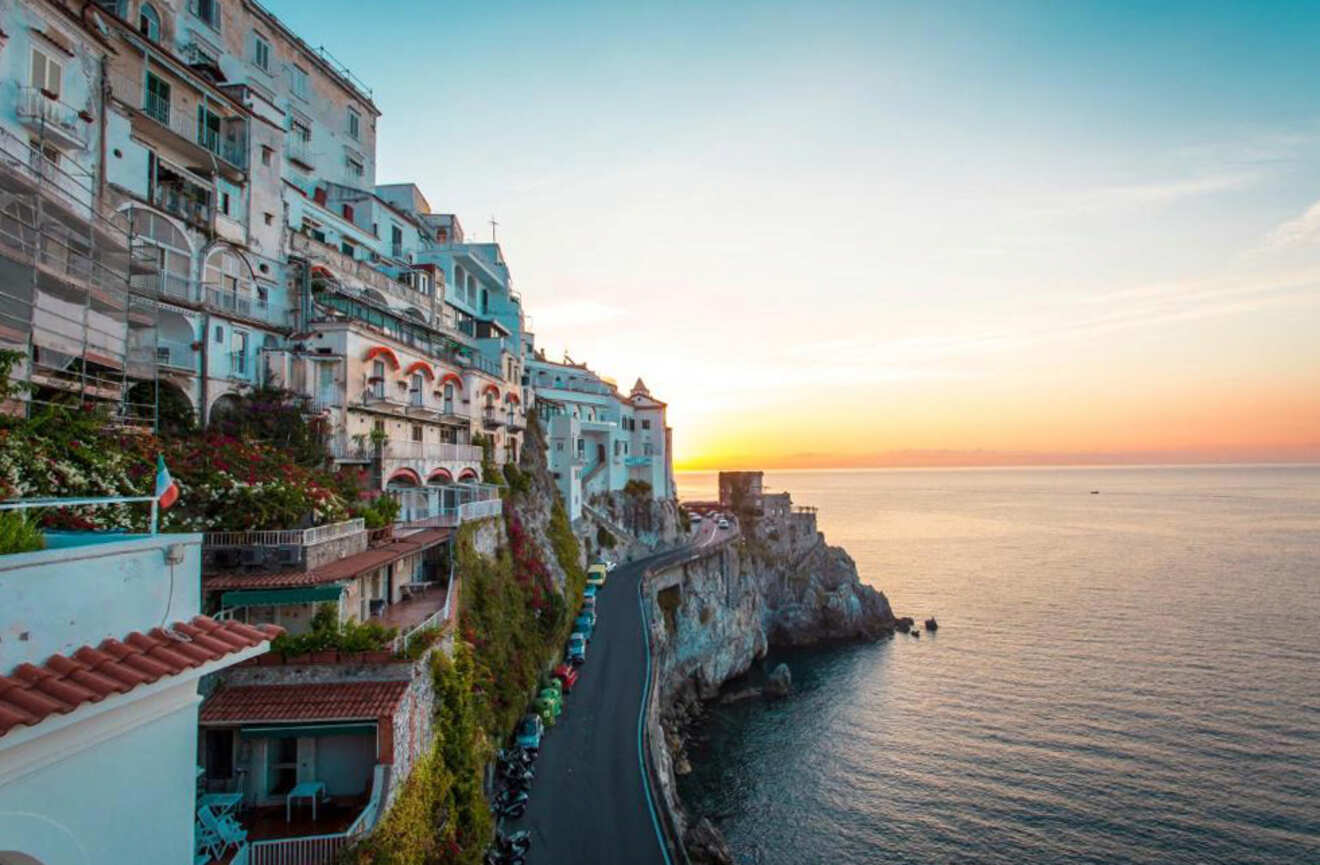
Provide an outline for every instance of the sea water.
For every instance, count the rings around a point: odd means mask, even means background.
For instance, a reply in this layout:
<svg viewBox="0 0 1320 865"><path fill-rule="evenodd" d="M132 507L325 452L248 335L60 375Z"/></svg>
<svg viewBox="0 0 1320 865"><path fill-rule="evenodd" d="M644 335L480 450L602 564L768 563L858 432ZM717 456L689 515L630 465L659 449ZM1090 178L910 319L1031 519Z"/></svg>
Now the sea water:
<svg viewBox="0 0 1320 865"><path fill-rule="evenodd" d="M782 703L749 702L714 708L691 754L695 769L679 786L694 812L713 816L744 863L816 863L1320 863L1320 466L767 472L766 488L791 491L795 503L819 506L822 531L854 556L863 579L886 592L897 615L938 616L939 632L869 645L776 655L793 669L794 693ZM713 473L679 474L683 497L714 498Z"/></svg>

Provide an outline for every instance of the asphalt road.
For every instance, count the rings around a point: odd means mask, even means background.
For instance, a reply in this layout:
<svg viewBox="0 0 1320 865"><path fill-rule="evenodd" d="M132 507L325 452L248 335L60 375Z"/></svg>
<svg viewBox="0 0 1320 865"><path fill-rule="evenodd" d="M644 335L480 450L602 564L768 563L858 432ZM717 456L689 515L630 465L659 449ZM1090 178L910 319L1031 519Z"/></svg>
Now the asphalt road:
<svg viewBox="0 0 1320 865"><path fill-rule="evenodd" d="M638 597L638 583L643 567L685 555L691 547L616 567L597 599L597 625L575 688L565 699L565 711L543 740L527 812L519 821L506 821L504 830L527 829L533 836L528 865L585 865L619 863L630 865L664 865L665 860L645 792L638 749L638 725L646 674L646 648ZM706 546L732 534L734 529L721 531L709 520L693 532L692 546Z"/></svg>

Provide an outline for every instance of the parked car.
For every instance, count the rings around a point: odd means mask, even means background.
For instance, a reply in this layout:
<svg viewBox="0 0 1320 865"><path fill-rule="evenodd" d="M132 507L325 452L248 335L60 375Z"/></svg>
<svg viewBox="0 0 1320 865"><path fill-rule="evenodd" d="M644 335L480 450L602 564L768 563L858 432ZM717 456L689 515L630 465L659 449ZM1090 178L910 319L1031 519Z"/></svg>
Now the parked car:
<svg viewBox="0 0 1320 865"><path fill-rule="evenodd" d="M556 688L545 688L540 691L538 697L538 702L545 701L553 710L555 716L558 717L563 711L563 702L561 692Z"/></svg>
<svg viewBox="0 0 1320 865"><path fill-rule="evenodd" d="M730 524L728 520L724 518L720 518L717 524L717 528L721 529L721 530L730 528Z"/></svg>
<svg viewBox="0 0 1320 865"><path fill-rule="evenodd" d="M566 650L566 660L575 665L579 665L585 662L586 648L586 638L580 633L573 633L569 638Z"/></svg>
<svg viewBox="0 0 1320 865"><path fill-rule="evenodd" d="M557 677L551 676L541 690L552 690L556 696L562 700L564 692L562 683Z"/></svg>
<svg viewBox="0 0 1320 865"><path fill-rule="evenodd" d="M588 567L587 574L587 584L590 586L602 587L605 583L608 571L604 563L598 561L593 563Z"/></svg>
<svg viewBox="0 0 1320 865"><path fill-rule="evenodd" d="M703 519L702 514L694 512L690 514L689 521L691 525L697 525L701 523Z"/></svg>
<svg viewBox="0 0 1320 865"><path fill-rule="evenodd" d="M588 583L584 590L584 598L595 598L599 588L595 585Z"/></svg>
<svg viewBox="0 0 1320 865"><path fill-rule="evenodd" d="M594 594L589 596L584 596L582 608L584 610L590 610L594 613L596 610L596 597Z"/></svg>
<svg viewBox="0 0 1320 865"><path fill-rule="evenodd" d="M544 725L540 716L529 713L523 717L515 732L515 743L522 748L532 750L539 749L544 732Z"/></svg>
<svg viewBox="0 0 1320 865"><path fill-rule="evenodd" d="M588 611L584 611L576 617L573 624L574 632L582 635L589 641L594 633L595 621L594 613Z"/></svg>
<svg viewBox="0 0 1320 865"><path fill-rule="evenodd" d="M554 677L562 683L564 693L571 693L579 678L579 674L575 667L568 663L562 663L555 668L553 672Z"/></svg>

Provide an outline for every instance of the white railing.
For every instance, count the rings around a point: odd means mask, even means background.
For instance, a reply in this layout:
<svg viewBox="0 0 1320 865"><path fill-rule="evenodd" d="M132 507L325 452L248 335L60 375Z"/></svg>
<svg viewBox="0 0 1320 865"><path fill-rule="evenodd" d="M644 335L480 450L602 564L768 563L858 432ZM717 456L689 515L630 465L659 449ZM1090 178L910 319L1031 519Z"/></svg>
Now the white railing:
<svg viewBox="0 0 1320 865"><path fill-rule="evenodd" d="M384 764L377 764L374 769L371 793L364 809L347 829L342 832L282 839L270 839L251 842L249 865L333 865L339 853L355 838L373 828L378 819L387 769Z"/></svg>
<svg viewBox="0 0 1320 865"><path fill-rule="evenodd" d="M465 503L459 506L459 516L460 522L464 522L496 516L502 512L502 501L497 498L488 500Z"/></svg>
<svg viewBox="0 0 1320 865"><path fill-rule="evenodd" d="M158 273L136 275L132 277L132 284L135 289L165 297L191 303L199 303L202 298L202 285L186 276L166 271Z"/></svg>
<svg viewBox="0 0 1320 865"><path fill-rule="evenodd" d="M448 602L445 606L433 613L421 622L404 633L396 636L392 643L391 650L397 654L405 653L411 641L417 634L426 629L439 627L447 618Z"/></svg>
<svg viewBox="0 0 1320 865"><path fill-rule="evenodd" d="M203 545L210 547L280 546L310 546L366 531L363 517L335 523L299 530L208 532L203 535Z"/></svg>
<svg viewBox="0 0 1320 865"><path fill-rule="evenodd" d="M331 865L350 840L346 832L332 834L254 841L249 846L250 854L249 865Z"/></svg>
<svg viewBox="0 0 1320 865"><path fill-rule="evenodd" d="M447 462L469 462L480 463L483 455L481 447L469 444L402 441L390 443L387 448L386 455L398 459L417 459Z"/></svg>
<svg viewBox="0 0 1320 865"><path fill-rule="evenodd" d="M156 346L156 360L159 365L196 372L198 353L191 344L172 340L158 339Z"/></svg>
<svg viewBox="0 0 1320 865"><path fill-rule="evenodd" d="M80 147L86 147L88 142L88 130L91 123L83 120L78 109L46 95L34 87L21 87L17 111L18 117L27 119L34 125L56 130L68 140Z"/></svg>

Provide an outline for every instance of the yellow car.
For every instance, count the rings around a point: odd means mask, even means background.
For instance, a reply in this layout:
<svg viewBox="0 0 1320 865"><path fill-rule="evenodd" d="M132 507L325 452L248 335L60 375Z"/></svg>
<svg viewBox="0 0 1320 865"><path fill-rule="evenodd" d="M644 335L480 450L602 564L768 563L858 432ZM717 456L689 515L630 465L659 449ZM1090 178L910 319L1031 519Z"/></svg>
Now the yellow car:
<svg viewBox="0 0 1320 865"><path fill-rule="evenodd" d="M605 584L607 573L607 568L605 564L601 562L595 562L588 567L587 572L587 584L594 586L601 587Z"/></svg>

